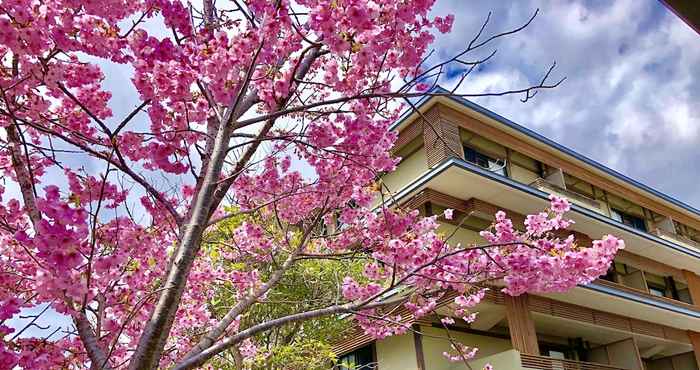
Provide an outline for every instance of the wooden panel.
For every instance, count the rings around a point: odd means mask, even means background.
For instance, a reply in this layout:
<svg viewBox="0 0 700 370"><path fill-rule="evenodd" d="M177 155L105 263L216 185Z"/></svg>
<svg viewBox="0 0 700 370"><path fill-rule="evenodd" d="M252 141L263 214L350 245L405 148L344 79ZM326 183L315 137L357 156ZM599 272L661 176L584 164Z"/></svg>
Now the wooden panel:
<svg viewBox="0 0 700 370"><path fill-rule="evenodd" d="M425 363L423 348L422 337L420 333L420 327L414 324L413 329L414 327L413 335L415 351L416 355L417 367L418 370L427 370Z"/></svg>
<svg viewBox="0 0 700 370"><path fill-rule="evenodd" d="M352 327L344 336L345 339L333 344L332 349L336 355L341 355L349 352L355 349L360 348L374 341L372 337L364 333L364 331L357 327ZM416 322L416 320L412 313L403 305L397 307L388 309L391 313L392 318L400 315L401 319L395 322L409 326Z"/></svg>
<svg viewBox="0 0 700 370"><path fill-rule="evenodd" d="M674 328L650 322L635 319L615 314L592 309L539 296L530 295L527 302L529 311L588 323L627 332L648 335L683 343L690 343L688 336L684 331ZM507 301L507 295L493 288L490 294L486 297L488 301L492 302L503 301L505 305Z"/></svg>
<svg viewBox="0 0 700 370"><path fill-rule="evenodd" d="M612 193L622 195L628 200L662 215L671 217L676 220L695 228L700 229L700 219L693 217L657 201L653 198L642 194L638 188L631 185L623 184L609 178L599 175L569 159L562 159L563 153L553 150L546 150L532 143L528 143L513 135L445 105L440 105L439 113L443 120L460 126L481 136L529 156L553 167L557 167L589 183Z"/></svg>
<svg viewBox="0 0 700 370"><path fill-rule="evenodd" d="M515 297L505 295L506 313L509 329L512 344L514 348L522 353L528 354L539 355L539 349L534 324L528 308L527 295L525 294Z"/></svg>
<svg viewBox="0 0 700 370"><path fill-rule="evenodd" d="M423 129L424 145L428 166L431 167L436 164L445 159L444 154L444 147L439 138L440 131L439 128L439 114L437 106L432 108L423 114L424 119L420 118L421 125Z"/></svg>
<svg viewBox="0 0 700 370"><path fill-rule="evenodd" d="M431 189L425 189L425 195L428 201L438 204L442 206L466 213L471 212L468 208L467 204L464 200L454 197L448 195Z"/></svg>
<svg viewBox="0 0 700 370"><path fill-rule="evenodd" d="M686 282L686 278L682 270L661 263L642 256L635 255L625 250L620 250L616 255L616 261L631 265L638 269L654 273L655 274L663 276L672 276L677 281Z"/></svg>
<svg viewBox="0 0 700 370"><path fill-rule="evenodd" d="M669 340L681 342L685 342L687 343L689 339L686 332L682 330L674 328L664 326L663 329L665 338L669 339Z"/></svg>
<svg viewBox="0 0 700 370"><path fill-rule="evenodd" d="M529 369L550 370L626 370L625 368L617 367L609 365L570 360L563 360L542 356L536 356L528 354L521 354L521 360L522 366Z"/></svg>
<svg viewBox="0 0 700 370"><path fill-rule="evenodd" d="M486 292L484 299L490 302L501 305L505 305L505 296L503 293L496 289L491 289Z"/></svg>
<svg viewBox="0 0 700 370"><path fill-rule="evenodd" d="M700 277L691 271L683 270L684 277L687 282L691 298L695 306L700 306Z"/></svg>
<svg viewBox="0 0 700 370"><path fill-rule="evenodd" d="M417 194L401 204L399 207L403 209L408 210L420 209L423 205L429 201L426 191L429 189L426 189L421 192Z"/></svg>
<svg viewBox="0 0 700 370"><path fill-rule="evenodd" d="M529 307L531 311L551 315L553 314L552 303L553 301L542 297L536 296L529 296L528 301Z"/></svg>
<svg viewBox="0 0 700 370"><path fill-rule="evenodd" d="M605 312L595 311L594 314L595 323L598 325L620 330L630 332L632 331L630 321L626 318L616 315Z"/></svg>
<svg viewBox="0 0 700 370"><path fill-rule="evenodd" d="M610 364L614 366L619 366L620 368L632 370L643 370L644 365L643 365L637 344L635 338L630 338L626 339L605 345L608 355Z"/></svg>
<svg viewBox="0 0 700 370"><path fill-rule="evenodd" d="M657 296L649 293L643 288L636 288L628 286L622 284L600 279L595 280L595 284L606 286L640 296L643 296L644 298L666 303L681 307L687 309L696 311L700 311L700 310L697 306L689 304L685 302L666 297Z"/></svg>
<svg viewBox="0 0 700 370"><path fill-rule="evenodd" d="M452 123L446 122L441 120L441 125L443 137L444 141L447 146L445 152L448 157L452 156L464 159L464 149L461 141L460 132L459 126Z"/></svg>
<svg viewBox="0 0 700 370"><path fill-rule="evenodd" d="M439 111L440 108L436 106L424 114L425 119L422 123L423 127L424 141L426 152L428 167L432 167L442 162L446 159L453 156L460 158L464 158L463 149L459 132L459 126L451 122L444 121L441 117Z"/></svg>
<svg viewBox="0 0 700 370"><path fill-rule="evenodd" d="M700 367L700 333L692 331L688 331L688 336L693 347L693 350L698 367Z"/></svg>
<svg viewBox="0 0 700 370"><path fill-rule="evenodd" d="M392 150L395 153L418 137L422 135L423 131L423 127L422 122L418 121L410 125L400 132Z"/></svg>
<svg viewBox="0 0 700 370"><path fill-rule="evenodd" d="M489 203L476 198L470 198L465 202L468 212L473 212L477 216L491 220L495 218L495 214L499 211L504 211L508 217L512 220L514 225L524 225L525 216L516 212Z"/></svg>
<svg viewBox="0 0 700 370"><path fill-rule="evenodd" d="M402 204L401 207L407 209L417 209L427 202L430 202L487 220L493 220L496 212L500 211L504 211L513 222L516 227L524 225L525 216L517 212L500 207L476 198L471 198L466 201L437 191L429 188L426 188L415 196ZM579 246L591 246L592 240L587 234L572 230L563 230L556 235L564 239L569 235L573 234Z"/></svg>
<svg viewBox="0 0 700 370"><path fill-rule="evenodd" d="M552 304L552 315L558 317L565 318L581 322L595 324L594 316L593 311L585 307L559 302L558 304Z"/></svg>
<svg viewBox="0 0 700 370"><path fill-rule="evenodd" d="M372 337L364 333L360 328L354 328L348 331L344 337L348 339L340 341L332 346L332 350L336 355L340 356L347 353L359 348L363 347L373 342L374 340Z"/></svg>
<svg viewBox="0 0 700 370"><path fill-rule="evenodd" d="M663 338L665 337L664 331L661 325L649 322L633 319L630 320L631 328L632 332L636 333L641 334Z"/></svg>

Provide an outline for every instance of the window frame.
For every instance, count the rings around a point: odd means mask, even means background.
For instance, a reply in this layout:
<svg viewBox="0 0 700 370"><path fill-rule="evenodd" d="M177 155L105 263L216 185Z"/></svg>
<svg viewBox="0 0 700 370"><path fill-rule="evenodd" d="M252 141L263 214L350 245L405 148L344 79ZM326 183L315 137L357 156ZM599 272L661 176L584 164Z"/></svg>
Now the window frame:
<svg viewBox="0 0 700 370"><path fill-rule="evenodd" d="M376 347L374 342L370 343L370 344L357 348L338 357L337 361L332 370L378 370L379 366L377 362L377 358ZM344 359L348 357L356 355L358 352L368 351L362 355L364 356L364 360L369 360L369 362L364 363L352 364L351 363L352 367L347 367L342 365Z"/></svg>
<svg viewBox="0 0 700 370"><path fill-rule="evenodd" d="M642 217L636 216L612 207L611 208L611 218L617 221L635 229L644 232L648 232L648 228L646 224L646 220Z"/></svg>
<svg viewBox="0 0 700 370"><path fill-rule="evenodd" d="M489 155L478 149L471 146L465 144L463 145L464 159L468 162L480 167L488 171L505 177L509 177L506 160L504 159L497 159ZM491 162L496 165L498 165L501 167L496 170L491 169ZM502 165L498 164L503 161Z"/></svg>

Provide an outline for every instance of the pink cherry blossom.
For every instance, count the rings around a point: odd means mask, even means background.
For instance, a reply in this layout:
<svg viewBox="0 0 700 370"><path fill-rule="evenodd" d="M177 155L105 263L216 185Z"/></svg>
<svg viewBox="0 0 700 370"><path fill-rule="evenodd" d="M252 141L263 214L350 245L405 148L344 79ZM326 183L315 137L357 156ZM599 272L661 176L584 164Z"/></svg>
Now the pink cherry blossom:
<svg viewBox="0 0 700 370"><path fill-rule="evenodd" d="M604 273L622 241L610 235L585 246L560 233L573 224L563 214L570 209L567 200L552 197L549 210L528 216L522 232L500 211L490 229L482 231L485 245L452 244L438 232L439 218L385 206L375 208L379 194L377 178L398 166L392 150L398 135L389 129L405 109L401 95L427 89L422 62L436 34L450 31L454 18L450 15L432 16L434 0L245 0L242 8L232 12L225 2L164 0L48 0L7 0L0 14L0 127L3 131L0 167L7 185L0 190L0 363L3 367L31 369L80 368L87 366L190 369L204 364L218 353L235 345L246 359L261 355L255 334L268 329L261 323L246 322L248 312L265 300L294 264L304 259L359 258L366 262L360 277L340 276L337 303L326 316L348 313L366 333L376 338L406 333L411 328L400 315L386 313L387 296L416 317L431 315L446 292L456 291L456 316L472 322L476 314L469 311L484 298L484 281L500 280L507 294L561 291L589 282ZM72 321L78 332L54 338L12 338L16 330L4 323L24 310L46 305ZM226 291L234 304L224 313L211 309L220 291ZM473 356L477 349L455 344L456 357ZM412 81L397 92L396 81ZM445 210L444 218L453 219L453 210Z"/></svg>

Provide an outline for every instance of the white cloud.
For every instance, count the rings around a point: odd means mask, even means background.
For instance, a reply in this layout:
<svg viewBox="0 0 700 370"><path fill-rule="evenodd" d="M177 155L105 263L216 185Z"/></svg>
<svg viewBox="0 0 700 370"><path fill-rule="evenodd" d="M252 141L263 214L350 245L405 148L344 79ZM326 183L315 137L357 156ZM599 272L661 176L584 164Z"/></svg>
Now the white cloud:
<svg viewBox="0 0 700 370"><path fill-rule="evenodd" d="M443 56L460 48L473 37L489 10L493 12L485 36L521 25L539 7L540 13L531 26L519 33L498 41L478 56L498 48L498 53L492 62L469 79L463 88L464 93L494 89L512 89L535 83L553 60L558 62L553 78L567 76L567 81L557 89L540 92L534 100L525 104L518 101L521 96L474 99L479 103L494 111L634 178L691 204L700 205L700 190L696 186L698 172L695 165L700 159L700 111L697 107L700 100L700 36L663 6L660 2L627 0L610 2L568 1L477 2L467 9L460 0L440 1L436 13L455 13L455 26L452 34L438 38L436 46ZM443 82L448 85L455 84L453 80Z"/></svg>

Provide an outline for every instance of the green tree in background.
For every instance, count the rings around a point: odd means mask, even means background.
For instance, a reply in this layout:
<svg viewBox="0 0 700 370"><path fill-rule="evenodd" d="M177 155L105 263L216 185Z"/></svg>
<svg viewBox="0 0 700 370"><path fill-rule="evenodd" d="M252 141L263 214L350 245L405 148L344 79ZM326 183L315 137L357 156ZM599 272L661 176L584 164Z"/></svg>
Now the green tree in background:
<svg viewBox="0 0 700 370"><path fill-rule="evenodd" d="M331 368L336 359L332 349L332 344L342 338L350 328L350 322L337 316L329 316L277 327L256 337L258 354L253 361L242 362L241 352L246 350L244 345L226 352L217 358L214 367L223 369L280 370L304 369L318 370ZM358 281L362 281L363 255L357 254L341 258L327 259L306 259L302 256L287 272L273 289L255 305L253 309L240 318L239 328L243 329L252 324L271 320L314 308L333 305L342 300L340 289L344 276L352 276ZM209 234L205 251L220 260L223 268L230 272L243 273L259 272L262 281L268 281L272 272L279 268L279 264L287 255L276 255L265 262L253 260L243 262L239 259L233 262L225 256L236 251L234 232L245 222L252 221L251 216L242 216L221 222L215 231ZM209 303L218 317L225 315L228 310L238 302L232 288L233 281L216 284L212 289L216 289L215 298ZM266 222L256 219L256 225L265 224L265 232L276 237L299 237L299 235L282 235L278 226L271 222Z"/></svg>

